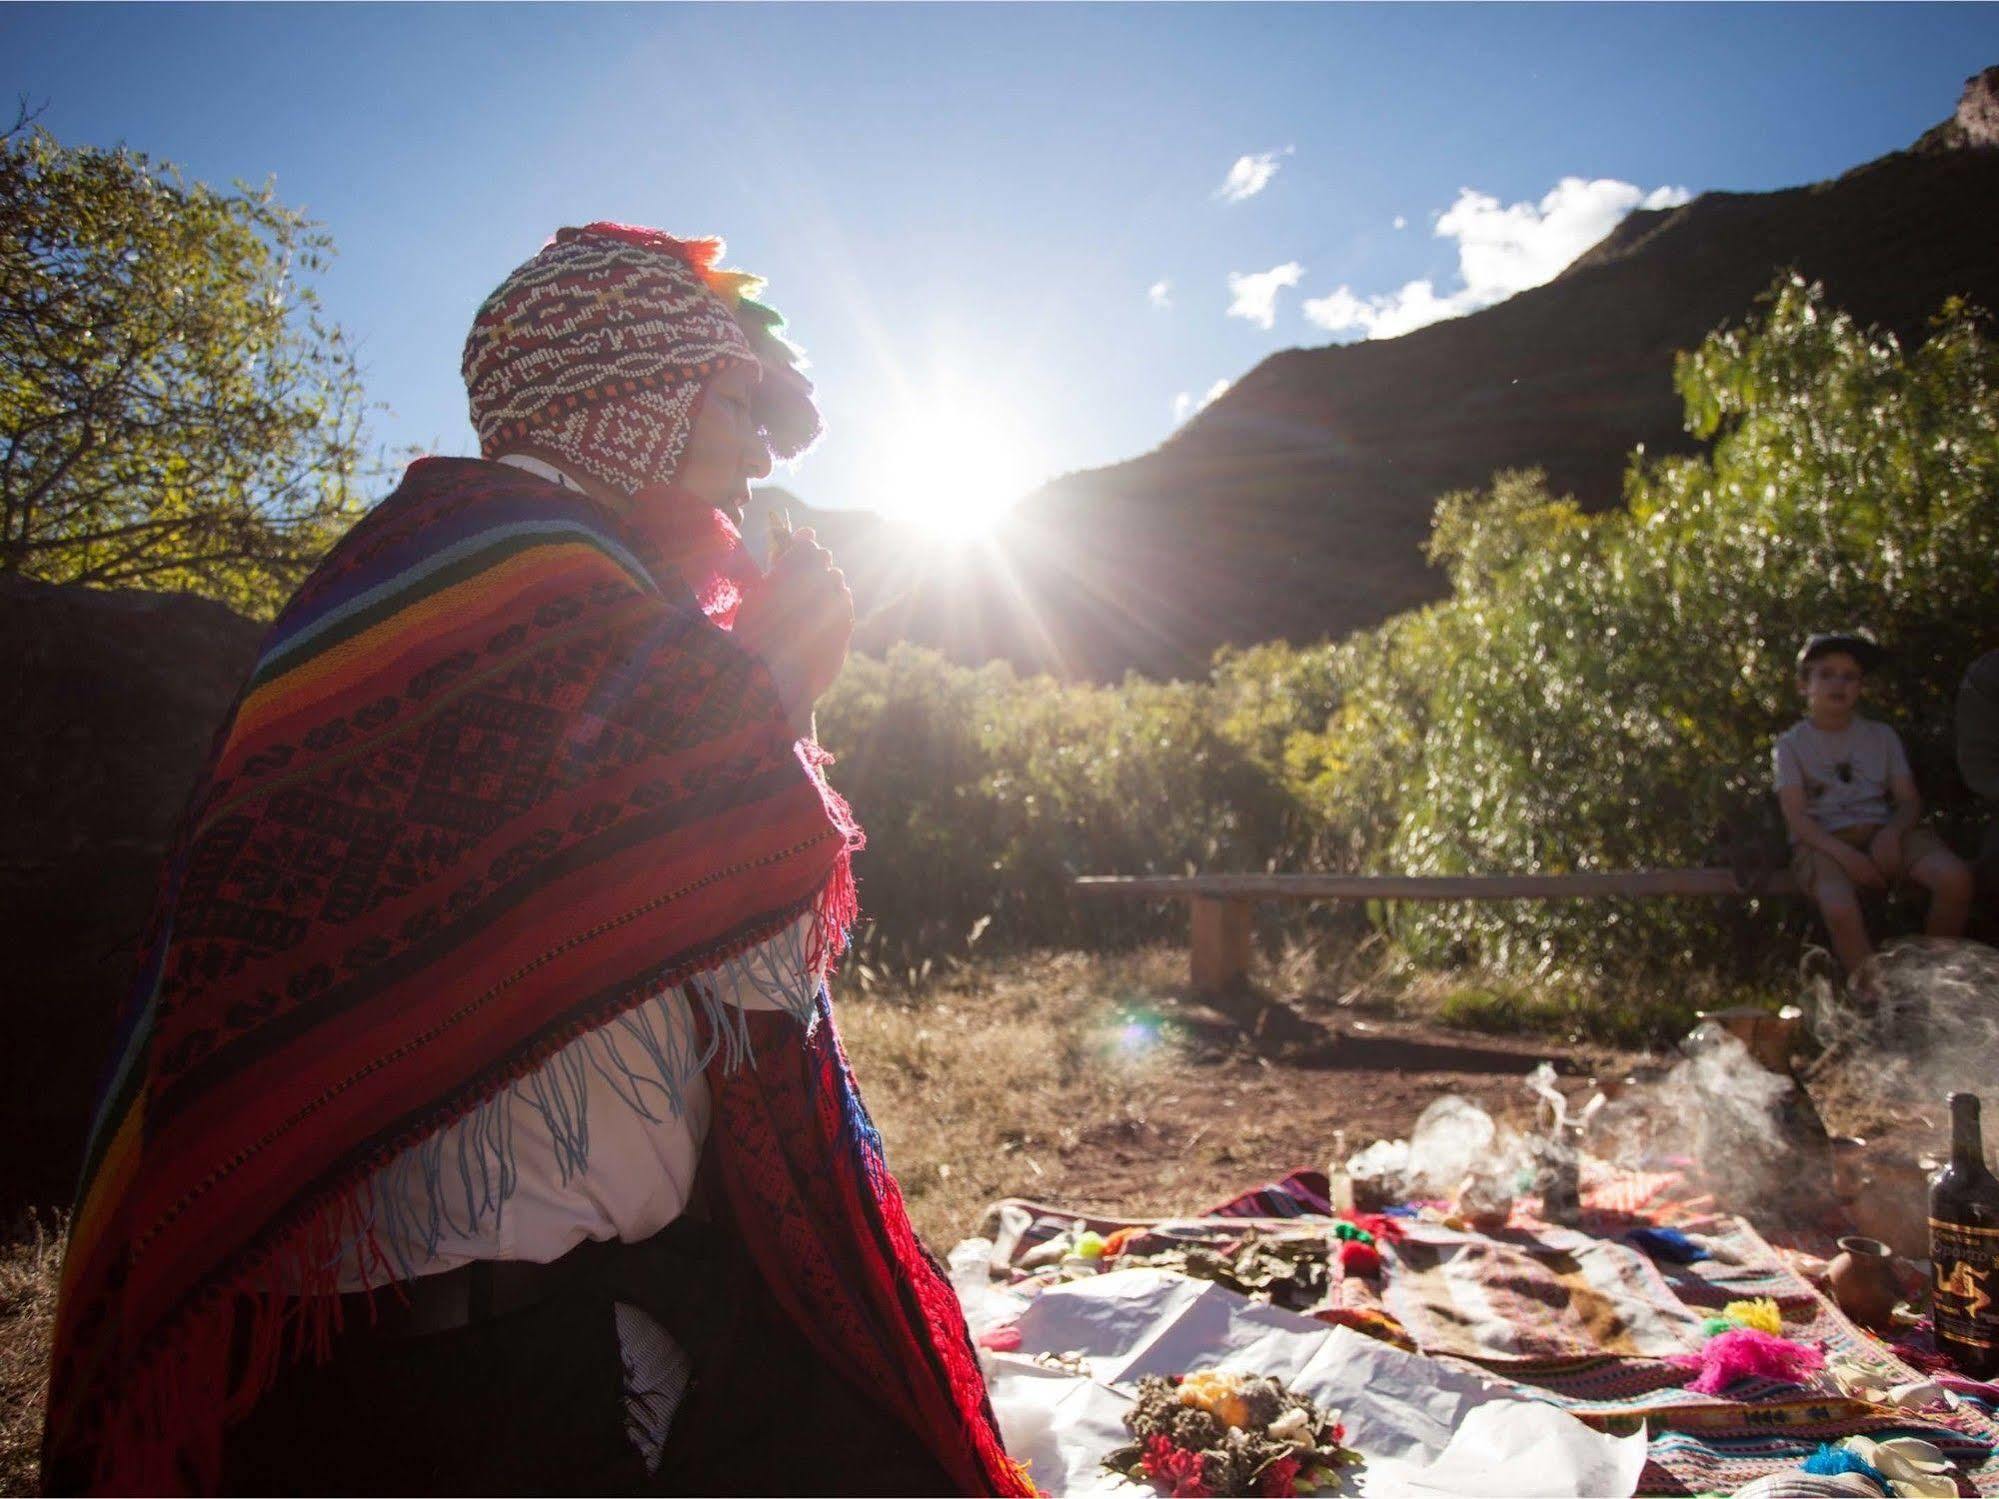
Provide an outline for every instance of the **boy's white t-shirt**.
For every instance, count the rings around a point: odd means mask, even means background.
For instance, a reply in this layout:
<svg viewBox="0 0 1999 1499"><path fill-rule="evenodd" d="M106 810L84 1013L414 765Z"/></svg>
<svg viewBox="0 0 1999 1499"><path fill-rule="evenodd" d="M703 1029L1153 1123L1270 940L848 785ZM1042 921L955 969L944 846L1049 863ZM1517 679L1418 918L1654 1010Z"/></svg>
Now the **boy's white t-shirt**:
<svg viewBox="0 0 1999 1499"><path fill-rule="evenodd" d="M1845 729L1830 733L1803 719L1778 737L1772 749L1776 790L1795 785L1804 787L1807 813L1826 831L1889 821L1893 806L1889 785L1896 776L1911 777L1910 767L1898 735L1888 725L1856 715Z"/></svg>

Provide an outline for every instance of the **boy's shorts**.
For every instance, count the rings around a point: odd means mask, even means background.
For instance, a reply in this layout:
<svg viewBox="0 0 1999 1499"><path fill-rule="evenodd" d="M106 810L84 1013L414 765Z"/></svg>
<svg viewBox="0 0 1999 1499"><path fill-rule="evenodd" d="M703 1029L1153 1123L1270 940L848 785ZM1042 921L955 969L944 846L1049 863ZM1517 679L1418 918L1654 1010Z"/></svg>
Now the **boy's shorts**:
<svg viewBox="0 0 1999 1499"><path fill-rule="evenodd" d="M1858 898L1851 876L1832 857L1801 842L1792 844L1790 870L1801 891L1822 904L1829 897ZM1948 848L1940 836L1926 826L1918 825L1902 834L1902 872L1893 884L1908 882L1908 871L1924 859L1939 851L1948 852ZM1864 852L1882 825L1864 824L1833 831L1832 836Z"/></svg>

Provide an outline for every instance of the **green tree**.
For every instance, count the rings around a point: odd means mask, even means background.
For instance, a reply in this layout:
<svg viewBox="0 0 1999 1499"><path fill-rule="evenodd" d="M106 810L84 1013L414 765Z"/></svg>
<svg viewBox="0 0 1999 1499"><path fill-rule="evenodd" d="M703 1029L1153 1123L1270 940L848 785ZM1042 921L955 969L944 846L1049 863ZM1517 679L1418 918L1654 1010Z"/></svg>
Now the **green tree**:
<svg viewBox="0 0 1999 1499"><path fill-rule="evenodd" d="M0 138L0 570L54 582L196 591L250 614L269 615L364 506L363 492L381 471L367 451L364 401L354 355L340 329L324 320L310 279L325 269L333 244L309 218L277 202L270 186L217 191L135 151L66 146L24 117Z"/></svg>
<svg viewBox="0 0 1999 1499"><path fill-rule="evenodd" d="M1452 599L1340 648L1350 681L1328 730L1293 746L1316 806L1335 821L1355 802L1376 814L1364 844L1369 861L1407 873L1548 871L1702 863L1722 816L1768 794L1770 738L1799 713L1791 661L1805 633L1859 624L1877 631L1892 659L1869 687L1869 710L1902 732L1927 800L1949 826L1972 813L1948 757L1949 701L1966 663L1999 636L1999 349L1965 306L1948 305L1921 346L1906 349L1830 307L1818 289L1788 278L1753 322L1718 333L1676 365L1690 432L1712 443L1702 456L1632 463L1623 511L1585 517L1533 473L1498 475L1491 490L1440 501L1431 554L1453 578ZM1693 901L1632 905L1490 905L1405 912L1403 934L1440 953L1469 951L1503 963L1565 965L1620 957L1706 964L1723 952L1720 913ZM1399 757L1398 778L1385 796L1380 766Z"/></svg>

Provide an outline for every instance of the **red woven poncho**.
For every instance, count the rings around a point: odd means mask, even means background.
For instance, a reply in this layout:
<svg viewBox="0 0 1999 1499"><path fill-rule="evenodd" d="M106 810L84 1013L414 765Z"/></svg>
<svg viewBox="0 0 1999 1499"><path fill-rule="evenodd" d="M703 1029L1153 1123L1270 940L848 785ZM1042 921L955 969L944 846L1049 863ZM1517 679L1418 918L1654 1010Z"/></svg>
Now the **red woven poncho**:
<svg viewBox="0 0 1999 1499"><path fill-rule="evenodd" d="M218 740L181 832L91 1141L63 1279L44 1452L48 1486L153 1493L214 1484L226 1419L248 1409L285 1358L336 1336L335 1263L372 1242L371 1173L409 1146L448 1127L581 1035L812 914L819 954L838 949L855 906L849 860L859 832L785 722L768 675L699 604L741 559L674 551L673 535L715 538L711 512L642 537L593 502L490 462L428 459L334 551L279 619ZM1002 1452L951 1289L916 1241L842 1058L824 998L812 1027L777 1013L753 1019L754 1066L709 1062L723 1181L745 1239L781 1298L834 1363L908 1423L967 1492L1033 1492ZM249 1329L247 1366L230 1348L239 1317Z"/></svg>

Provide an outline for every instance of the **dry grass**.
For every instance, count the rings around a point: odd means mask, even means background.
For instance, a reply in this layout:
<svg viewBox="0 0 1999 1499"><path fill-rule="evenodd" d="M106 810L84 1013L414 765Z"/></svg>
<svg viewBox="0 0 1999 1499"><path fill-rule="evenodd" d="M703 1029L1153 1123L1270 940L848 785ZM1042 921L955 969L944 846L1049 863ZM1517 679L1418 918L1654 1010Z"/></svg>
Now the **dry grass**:
<svg viewBox="0 0 1999 1499"><path fill-rule="evenodd" d="M22 1215L0 1245L0 1494L26 1494L39 1492L38 1453L47 1374L48 1347L53 1328L59 1268L66 1223L34 1215Z"/></svg>
<svg viewBox="0 0 1999 1499"><path fill-rule="evenodd" d="M940 1250L973 1231L984 1207L999 1196L1040 1196L1065 1177L1064 1156L1143 1131L1180 1059L1177 1029L1159 1016L1163 1001L1184 981L1185 953L1159 948L1121 957L1054 952L1000 960L936 976L917 994L893 991L846 997L839 1012L842 1035L919 1233ZM1115 1204L1075 1202L1075 1207L1111 1210Z"/></svg>

